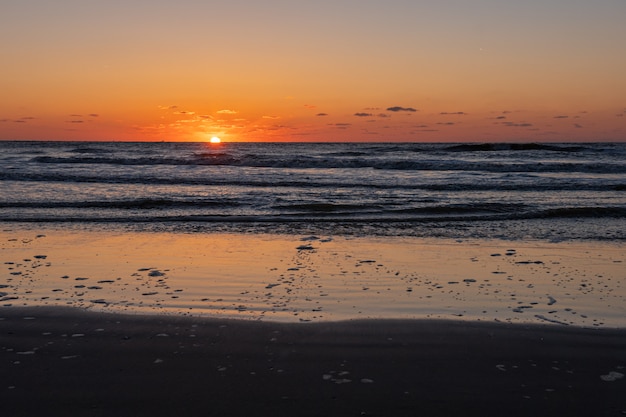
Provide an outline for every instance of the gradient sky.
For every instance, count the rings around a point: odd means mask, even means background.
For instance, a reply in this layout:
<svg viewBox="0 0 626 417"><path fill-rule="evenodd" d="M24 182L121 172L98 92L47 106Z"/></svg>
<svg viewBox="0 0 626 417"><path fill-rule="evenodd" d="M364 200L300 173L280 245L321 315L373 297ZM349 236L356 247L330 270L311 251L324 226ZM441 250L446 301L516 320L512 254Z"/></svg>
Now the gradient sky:
<svg viewBox="0 0 626 417"><path fill-rule="evenodd" d="M228 141L626 141L626 0L379 0L253 0L205 1L183 0L0 0L0 139L202 141L216 135Z"/></svg>

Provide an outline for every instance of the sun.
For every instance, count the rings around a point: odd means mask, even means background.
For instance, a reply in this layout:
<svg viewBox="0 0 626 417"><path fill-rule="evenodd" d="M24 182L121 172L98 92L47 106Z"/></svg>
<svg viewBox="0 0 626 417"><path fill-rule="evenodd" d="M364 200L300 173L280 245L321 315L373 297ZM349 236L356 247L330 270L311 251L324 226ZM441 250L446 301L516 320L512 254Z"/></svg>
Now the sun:
<svg viewBox="0 0 626 417"><path fill-rule="evenodd" d="M214 136L210 138L210 143L215 143L213 144L221 143L221 139L219 137L215 136Z"/></svg>

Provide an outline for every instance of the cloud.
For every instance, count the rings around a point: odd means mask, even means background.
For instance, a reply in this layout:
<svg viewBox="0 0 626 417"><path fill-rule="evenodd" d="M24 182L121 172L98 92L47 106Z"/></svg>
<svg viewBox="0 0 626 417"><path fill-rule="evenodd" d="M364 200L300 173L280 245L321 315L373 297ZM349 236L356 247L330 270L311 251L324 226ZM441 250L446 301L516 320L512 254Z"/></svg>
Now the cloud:
<svg viewBox="0 0 626 417"><path fill-rule="evenodd" d="M90 114L87 115L89 116L95 118L99 117L99 114L94 113L90 113Z"/></svg>
<svg viewBox="0 0 626 417"><path fill-rule="evenodd" d="M579 124L574 124L573 126L576 128L581 129L579 128L583 128L583 126Z"/></svg>
<svg viewBox="0 0 626 417"><path fill-rule="evenodd" d="M306 104L303 106L308 109L314 109L318 106Z"/></svg>
<svg viewBox="0 0 626 417"><path fill-rule="evenodd" d="M320 117L324 116L328 116L328 114L326 113L317 113L316 116L320 116Z"/></svg>
<svg viewBox="0 0 626 417"><path fill-rule="evenodd" d="M228 109L224 109L216 112L218 114L237 114L237 111L232 110Z"/></svg>
<svg viewBox="0 0 626 417"><path fill-rule="evenodd" d="M32 120L36 120L36 118L31 116L25 116L27 117L22 117L18 119L0 119L0 122L4 122L4 123L8 122L19 123L27 123Z"/></svg>
<svg viewBox="0 0 626 417"><path fill-rule="evenodd" d="M394 107L389 107L386 109L387 111L398 112L414 112L418 111L414 108L410 107L392 106Z"/></svg>
<svg viewBox="0 0 626 417"><path fill-rule="evenodd" d="M494 119L499 120L503 120L507 118L506 116L498 116Z"/></svg>
<svg viewBox="0 0 626 417"><path fill-rule="evenodd" d="M372 113L358 112L354 114L354 116L361 117L370 117L374 115Z"/></svg>
<svg viewBox="0 0 626 417"><path fill-rule="evenodd" d="M81 114L70 114L69 117L83 117L83 115Z"/></svg>
<svg viewBox="0 0 626 417"><path fill-rule="evenodd" d="M329 124L329 126L333 126L339 129L346 129L353 125L350 123L337 123L333 124Z"/></svg>
<svg viewBox="0 0 626 417"><path fill-rule="evenodd" d="M441 112L440 115L466 115L467 113L460 111L458 112Z"/></svg>
<svg viewBox="0 0 626 417"><path fill-rule="evenodd" d="M570 117L566 115L557 115L559 116L555 116L552 118L557 119L566 119Z"/></svg>
<svg viewBox="0 0 626 417"><path fill-rule="evenodd" d="M159 106L157 107L161 110L171 110L176 109L179 107L176 105L172 105L168 106Z"/></svg>
<svg viewBox="0 0 626 417"><path fill-rule="evenodd" d="M380 113L376 116L380 118L384 118L391 117L388 114L382 113Z"/></svg>
<svg viewBox="0 0 626 417"><path fill-rule="evenodd" d="M269 119L273 120L281 118L278 116L270 116L266 115L261 117L264 119Z"/></svg>
<svg viewBox="0 0 626 417"><path fill-rule="evenodd" d="M502 124L508 127L529 127L533 126L533 124L525 122L521 123L505 122Z"/></svg>
<svg viewBox="0 0 626 417"><path fill-rule="evenodd" d="M70 123L77 124L84 123L84 121L82 120L70 120L66 121L66 123Z"/></svg>
<svg viewBox="0 0 626 417"><path fill-rule="evenodd" d="M444 125L448 126L455 125L455 122L440 122L436 124L440 125Z"/></svg>

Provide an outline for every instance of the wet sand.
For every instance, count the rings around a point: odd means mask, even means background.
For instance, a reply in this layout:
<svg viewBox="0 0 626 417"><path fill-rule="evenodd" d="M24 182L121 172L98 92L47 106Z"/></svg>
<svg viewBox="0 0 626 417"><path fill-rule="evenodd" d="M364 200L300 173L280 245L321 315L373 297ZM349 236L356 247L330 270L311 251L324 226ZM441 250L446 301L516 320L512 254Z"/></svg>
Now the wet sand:
<svg viewBox="0 0 626 417"><path fill-rule="evenodd" d="M626 255L623 245L485 241L428 241L416 239L198 234L194 235L18 229L5 229L0 234L3 270L0 276L0 395L2 415L159 416L181 415L224 416L405 416L426 415L589 416L626 415L626 351L624 265Z"/></svg>
<svg viewBox="0 0 626 417"><path fill-rule="evenodd" d="M543 323L589 327L625 327L626 321L625 246L615 243L568 243L430 240L403 238L356 238L312 236L148 233L14 229L0 232L2 258L0 282L0 306L69 306L102 311L147 314L171 314L291 322L332 321L354 319L419 319L428 318L494 322Z"/></svg>
<svg viewBox="0 0 626 417"><path fill-rule="evenodd" d="M495 415L518 416L617 416L626 414L626 331L610 329L584 329L573 327L422 320L371 320L303 324L160 316L118 315L65 308L4 308L0 308L0 394L3 416L93 416L242 416L257 415L280 416L448 416L453 415L474 416Z"/></svg>

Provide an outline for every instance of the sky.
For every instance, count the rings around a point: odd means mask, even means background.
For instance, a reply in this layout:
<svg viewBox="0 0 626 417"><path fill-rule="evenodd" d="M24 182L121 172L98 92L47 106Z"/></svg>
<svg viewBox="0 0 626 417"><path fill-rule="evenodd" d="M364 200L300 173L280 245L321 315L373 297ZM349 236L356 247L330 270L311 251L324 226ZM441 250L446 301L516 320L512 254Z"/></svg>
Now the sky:
<svg viewBox="0 0 626 417"><path fill-rule="evenodd" d="M385 142L626 141L626 0L315 0L203 0L0 0L0 140L205 141L216 135L224 141L366 141Z"/></svg>

